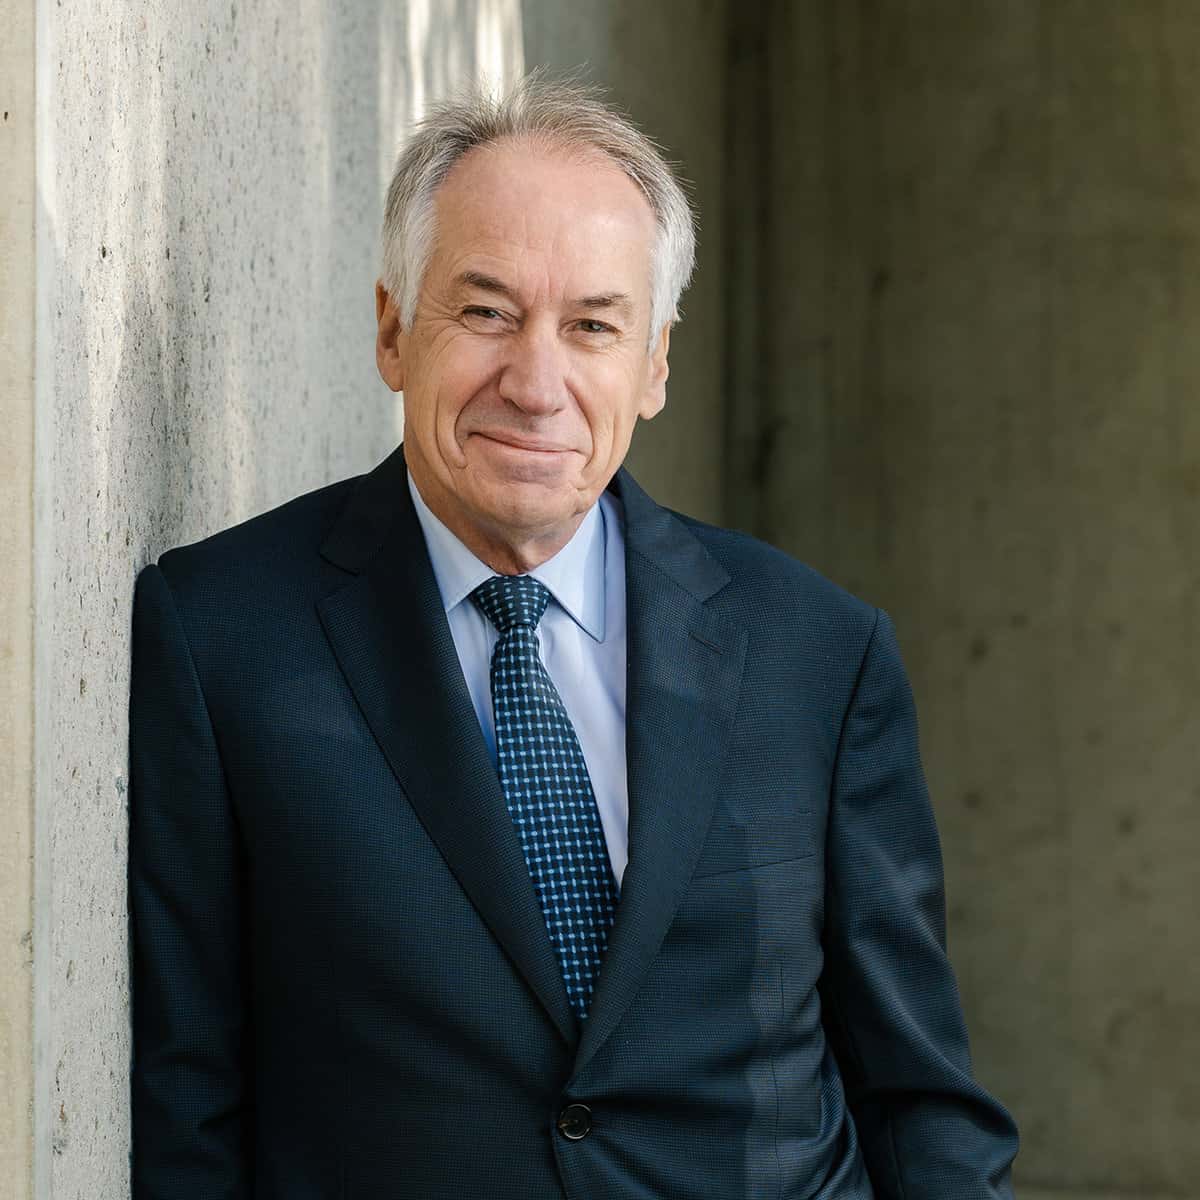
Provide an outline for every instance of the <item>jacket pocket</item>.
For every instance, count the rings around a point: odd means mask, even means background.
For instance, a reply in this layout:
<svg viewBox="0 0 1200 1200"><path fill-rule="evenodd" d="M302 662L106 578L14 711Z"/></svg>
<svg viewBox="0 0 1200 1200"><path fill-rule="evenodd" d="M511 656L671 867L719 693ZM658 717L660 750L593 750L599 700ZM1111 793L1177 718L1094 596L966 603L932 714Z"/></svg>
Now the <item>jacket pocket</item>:
<svg viewBox="0 0 1200 1200"><path fill-rule="evenodd" d="M710 828L692 878L696 879L813 856L817 849L813 815L811 809L798 809L786 813L761 815L744 824L733 822L719 814Z"/></svg>

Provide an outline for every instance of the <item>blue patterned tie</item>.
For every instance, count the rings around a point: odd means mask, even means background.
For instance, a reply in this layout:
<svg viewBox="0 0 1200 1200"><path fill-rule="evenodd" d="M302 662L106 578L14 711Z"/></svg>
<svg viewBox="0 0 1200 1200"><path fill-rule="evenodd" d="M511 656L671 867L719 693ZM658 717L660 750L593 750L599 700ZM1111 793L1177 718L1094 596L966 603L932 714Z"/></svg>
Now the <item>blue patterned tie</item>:
<svg viewBox="0 0 1200 1200"><path fill-rule="evenodd" d="M500 780L562 972L571 1006L582 1020L587 1014L615 911L617 891L599 815L582 751L560 696L541 661L536 630L550 597L545 585L527 575L493 577L472 592L472 600L500 633L491 661L491 681Z"/></svg>

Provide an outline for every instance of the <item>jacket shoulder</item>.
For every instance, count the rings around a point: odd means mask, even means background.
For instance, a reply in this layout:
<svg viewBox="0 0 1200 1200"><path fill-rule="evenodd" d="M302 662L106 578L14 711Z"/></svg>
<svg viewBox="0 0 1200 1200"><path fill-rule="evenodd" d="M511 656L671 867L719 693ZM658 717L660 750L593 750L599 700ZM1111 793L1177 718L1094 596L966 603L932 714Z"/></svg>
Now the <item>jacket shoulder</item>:
<svg viewBox="0 0 1200 1200"><path fill-rule="evenodd" d="M190 594L219 596L227 603L235 600L247 588L261 595L265 587L294 585L321 574L320 546L341 512L361 476L352 476L304 493L266 511L218 531L198 541L174 547L160 555L157 565L179 598Z"/></svg>
<svg viewBox="0 0 1200 1200"><path fill-rule="evenodd" d="M876 622L877 608L834 582L809 565L767 542L742 531L709 524L681 513L673 513L731 577L731 589L746 602L753 602L781 615L800 613L834 620L855 629L865 628L868 634Z"/></svg>

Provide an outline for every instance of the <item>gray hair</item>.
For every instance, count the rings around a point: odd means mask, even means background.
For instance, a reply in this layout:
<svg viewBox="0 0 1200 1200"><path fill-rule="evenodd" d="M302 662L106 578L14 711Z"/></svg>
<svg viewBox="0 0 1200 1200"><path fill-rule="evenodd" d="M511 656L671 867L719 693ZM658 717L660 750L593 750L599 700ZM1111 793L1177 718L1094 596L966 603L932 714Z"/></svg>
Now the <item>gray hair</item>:
<svg viewBox="0 0 1200 1200"><path fill-rule="evenodd" d="M692 274L695 257L695 227L693 213L682 187L656 145L624 116L601 101L597 90L573 80L551 80L534 71L518 82L506 95L496 98L478 91L437 105L427 115L399 155L387 194L382 234L383 285L399 309L402 326L412 328L420 287L433 249L435 232L435 193L457 161L473 148L507 139L525 139L570 150L595 150L613 161L643 192L654 214L657 230L651 261L651 348L664 325L679 318L677 303Z"/></svg>

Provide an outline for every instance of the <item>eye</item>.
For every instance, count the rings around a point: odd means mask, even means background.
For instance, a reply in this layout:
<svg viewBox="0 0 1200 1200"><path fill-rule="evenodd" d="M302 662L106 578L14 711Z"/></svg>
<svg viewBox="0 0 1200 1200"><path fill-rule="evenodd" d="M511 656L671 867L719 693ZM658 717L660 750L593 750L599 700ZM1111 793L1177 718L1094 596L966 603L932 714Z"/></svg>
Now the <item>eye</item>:
<svg viewBox="0 0 1200 1200"><path fill-rule="evenodd" d="M598 335L616 333L615 329L606 323L598 320L585 318L577 321L577 327L581 332L592 335Z"/></svg>
<svg viewBox="0 0 1200 1200"><path fill-rule="evenodd" d="M502 327L506 320L505 315L499 310L485 306L470 306L462 309L461 318L464 324L470 329L478 331L491 331Z"/></svg>

